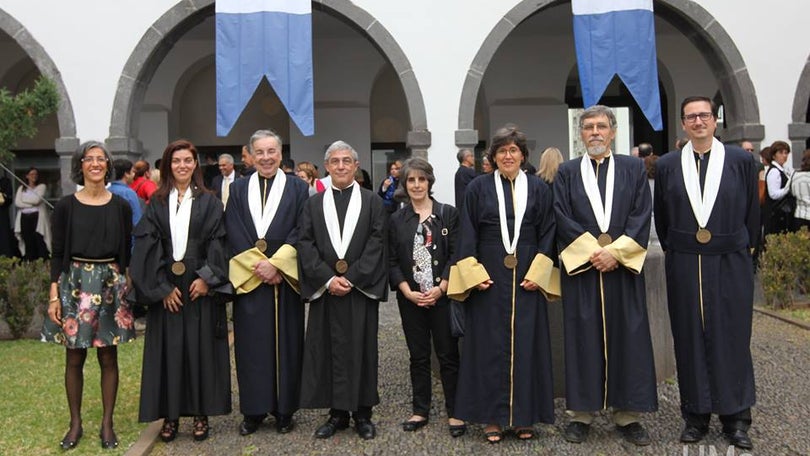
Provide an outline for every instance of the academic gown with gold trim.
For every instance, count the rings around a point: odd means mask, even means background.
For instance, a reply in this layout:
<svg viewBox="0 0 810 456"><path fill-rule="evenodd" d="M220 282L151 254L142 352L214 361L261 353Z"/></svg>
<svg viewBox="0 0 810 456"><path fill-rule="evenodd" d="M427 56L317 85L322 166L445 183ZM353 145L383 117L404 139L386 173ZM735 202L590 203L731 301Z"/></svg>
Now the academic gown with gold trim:
<svg viewBox="0 0 810 456"><path fill-rule="evenodd" d="M578 411L595 411L609 407L625 411L649 412L657 410L656 378L647 311L643 266L649 237L652 200L643 162L633 157L612 154L615 172L612 212L608 232L614 242L606 248L618 259L619 267L612 272L600 273L589 262L590 255L599 248L596 239L601 233L583 184L580 159L571 160L561 165L554 183L556 226L560 254L565 334L566 409ZM599 174L606 177L604 167ZM599 188L606 189L604 180Z"/></svg>
<svg viewBox="0 0 810 456"><path fill-rule="evenodd" d="M234 348L241 414L258 415L272 412L290 415L299 408L299 403L304 326L304 307L298 294L285 280L276 286L262 283L250 293L236 295L233 305ZM256 241L261 237L267 242L266 256L270 258L284 245L294 246L298 237L297 222L305 201L308 197L308 186L301 179L287 177L285 187L275 216L266 233L258 235L251 216L248 203L248 190L250 177L234 180L231 185L225 215L225 222L231 254L236 255L255 246ZM275 292L277 286L278 292L278 303Z"/></svg>
<svg viewBox="0 0 810 456"><path fill-rule="evenodd" d="M348 264L348 270L343 276L355 286L346 296L334 296L325 291L320 297L312 298L321 287L336 273L334 268L338 258L330 240L324 217L323 206L324 192L313 195L307 202L300 217L298 245L299 272L302 298L310 301L305 343L302 381L301 406L308 408L330 408L347 411L356 411L360 407L370 407L379 403L377 384L378 374L378 318L379 302L387 299L387 280L388 264L385 249L387 241L387 215L383 209L382 200L371 191L361 188L361 207L359 219L344 258ZM347 190L343 195L334 196L339 219L344 219L350 195ZM379 298L371 298L362 293L359 289Z"/></svg>
<svg viewBox="0 0 810 456"><path fill-rule="evenodd" d="M148 422L161 418L177 419L181 416L220 415L231 413L230 359L227 336L227 317L223 296L203 296L191 302L188 291L192 282L199 277L207 283L210 291L228 293L232 290L227 278L227 263L224 228L222 224L222 204L213 194L203 193L193 199L192 203L187 248L183 261L187 269L182 276L175 276L170 269L173 260L168 204L153 198L133 233L135 244L129 270L139 301L148 305L141 386L139 421ZM183 304L179 313L170 313L163 307L162 300L175 286L181 291Z"/></svg>
<svg viewBox="0 0 810 456"><path fill-rule="evenodd" d="M546 297L539 291L527 291L519 285L540 258L546 266L546 272L550 274L554 248L554 219L551 188L534 175L527 175L528 199L516 252L518 263L513 271L504 266L505 251L501 238L498 206L493 173L474 178L467 187L461 213L456 268L464 270L463 263L475 260L486 270L493 283L487 290L467 289L468 295L462 305L465 310L465 328L455 412L456 417L470 422L496 424L504 426L528 426L538 422L552 423L554 419L552 368ZM502 177L509 234L514 233L514 214L511 184ZM451 270L451 282L448 289L452 299L452 290L457 289L456 279L471 275L470 271L458 271L457 275Z"/></svg>
<svg viewBox="0 0 810 456"><path fill-rule="evenodd" d="M699 244L694 236L698 228L684 185L680 153L668 153L656 161L656 186L654 198L655 225L666 256L667 296L676 356L682 410L693 413L733 414L751 407L755 402L755 385L750 346L753 304L753 272L751 250L757 245L759 226L758 177L755 163L746 152L736 146L725 146L726 153L718 195L706 228L713 234L709 244Z"/></svg>

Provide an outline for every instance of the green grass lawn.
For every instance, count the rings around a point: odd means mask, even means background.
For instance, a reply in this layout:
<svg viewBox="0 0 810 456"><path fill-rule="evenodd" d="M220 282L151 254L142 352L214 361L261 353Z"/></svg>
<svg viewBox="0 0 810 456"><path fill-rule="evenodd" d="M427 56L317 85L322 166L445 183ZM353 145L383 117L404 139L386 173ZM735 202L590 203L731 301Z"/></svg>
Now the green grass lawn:
<svg viewBox="0 0 810 456"><path fill-rule="evenodd" d="M64 388L64 368L65 348L33 340L0 341L0 386L2 393L2 403L0 417L0 455L31 455L64 454L58 444L69 427L69 414ZM89 349L86 363L82 412L84 435L76 449L69 451L70 455L122 455L136 441L141 431L146 425L137 422L143 342L143 338L118 347L118 354L120 382L114 418L116 431L120 444L117 450L101 450L98 434L101 420L100 374L95 349Z"/></svg>
<svg viewBox="0 0 810 456"><path fill-rule="evenodd" d="M800 308L779 310L778 312L790 318L807 323L810 323L810 307L805 307Z"/></svg>

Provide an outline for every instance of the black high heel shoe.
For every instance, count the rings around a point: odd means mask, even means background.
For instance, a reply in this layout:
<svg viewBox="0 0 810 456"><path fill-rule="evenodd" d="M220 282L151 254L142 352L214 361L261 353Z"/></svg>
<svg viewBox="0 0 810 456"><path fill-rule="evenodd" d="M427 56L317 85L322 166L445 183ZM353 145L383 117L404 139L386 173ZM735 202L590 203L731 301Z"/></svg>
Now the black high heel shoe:
<svg viewBox="0 0 810 456"><path fill-rule="evenodd" d="M118 447L119 443L116 435L113 430L112 436L110 440L104 440L103 430L100 430L99 435L100 440L102 449L114 449Z"/></svg>
<svg viewBox="0 0 810 456"><path fill-rule="evenodd" d="M70 450L76 447L82 437L83 433L83 429L81 427L74 440L69 440L70 430L68 432L60 442L60 446L62 450Z"/></svg>

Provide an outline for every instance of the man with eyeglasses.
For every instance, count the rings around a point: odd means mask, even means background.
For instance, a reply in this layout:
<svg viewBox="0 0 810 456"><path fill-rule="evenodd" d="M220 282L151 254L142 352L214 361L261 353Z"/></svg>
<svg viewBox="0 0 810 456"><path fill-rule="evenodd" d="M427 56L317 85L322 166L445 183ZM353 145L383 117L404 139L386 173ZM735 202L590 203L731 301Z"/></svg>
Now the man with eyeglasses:
<svg viewBox="0 0 810 456"><path fill-rule="evenodd" d="M751 251L758 244L759 214L757 171L749 153L734 145L724 145L715 138L717 107L708 97L688 97L681 104L682 128L690 140L680 153L667 154L657 161L654 218L659 238L666 255L667 296L676 357L682 416L686 424L679 439L685 443L697 443L706 435L712 413L719 415L724 434L731 444L742 449L751 449L753 445L747 433L751 423L750 407L755 403L754 377L750 347L754 283Z"/></svg>
<svg viewBox="0 0 810 456"><path fill-rule="evenodd" d="M268 414L274 415L276 432L284 434L294 429L293 415L299 407L299 393L303 355L304 311L298 292L298 272L295 246L298 239L296 225L305 201L309 197L308 185L296 177L292 179L279 169L282 157L282 140L274 131L258 130L251 137L248 145L250 158L255 172L230 184L225 212L225 228L233 257L230 261L229 277L237 293L233 304L234 348L240 407L243 418L239 428L240 435L254 434Z"/></svg>
<svg viewBox="0 0 810 456"><path fill-rule="evenodd" d="M648 319L643 268L649 238L652 203L644 162L627 155L617 155L610 149L618 125L613 111L606 106L596 105L583 111L579 123L581 136L587 152L583 157L562 164L554 181L554 205L558 248L560 252L564 323L566 406L570 420L563 433L565 439L575 444L586 440L595 412L612 408L612 418L620 435L633 444L642 446L651 444L650 436L640 422L640 413L658 410L654 361Z"/></svg>
<svg viewBox="0 0 810 456"><path fill-rule="evenodd" d="M326 149L324 162L331 179L331 187L308 198L300 217L297 246L302 298L309 303L301 389L301 406L307 408L329 408L329 419L315 431L315 438L325 439L348 427L351 415L357 435L366 440L376 437L376 430L372 420L372 407L378 404L378 303L387 299L386 223L388 218L381 199L355 182L355 174L359 167L358 154L350 145L338 140Z"/></svg>

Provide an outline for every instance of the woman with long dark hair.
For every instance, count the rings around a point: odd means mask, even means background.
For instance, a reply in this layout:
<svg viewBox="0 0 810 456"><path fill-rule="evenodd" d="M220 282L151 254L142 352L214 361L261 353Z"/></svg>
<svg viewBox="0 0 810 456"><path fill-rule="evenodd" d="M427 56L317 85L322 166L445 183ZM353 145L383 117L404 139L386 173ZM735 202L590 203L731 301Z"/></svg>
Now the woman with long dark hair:
<svg viewBox="0 0 810 456"><path fill-rule="evenodd" d="M70 414L70 427L60 444L63 450L73 449L83 435L81 412L83 385L83 369L89 347L96 347L101 373L102 415L100 435L101 447L110 449L119 446L113 427L113 415L118 386L117 345L134 339L135 335L132 313L124 297L126 286L125 272L130 260L132 223L131 208L126 201L108 191L106 185L111 179L111 157L102 143L91 141L81 144L72 157L72 181L84 187L75 194L63 197L56 205L53 218L53 255L51 259L51 282L47 318L42 331L42 340L63 344L66 348L65 386Z"/></svg>
<svg viewBox="0 0 810 456"><path fill-rule="evenodd" d="M134 231L137 248L133 255L131 274L138 301L148 306L141 386L139 421L147 423L163 417L160 437L166 443L176 438L180 416L193 416L193 436L196 441L205 440L209 433L208 416L228 414L231 410L230 367L225 304L220 294L229 294L231 290L227 277L227 263L222 203L215 195L205 189L196 148L190 141L176 140L166 147L160 165L160 187L153 193L145 214Z"/></svg>

